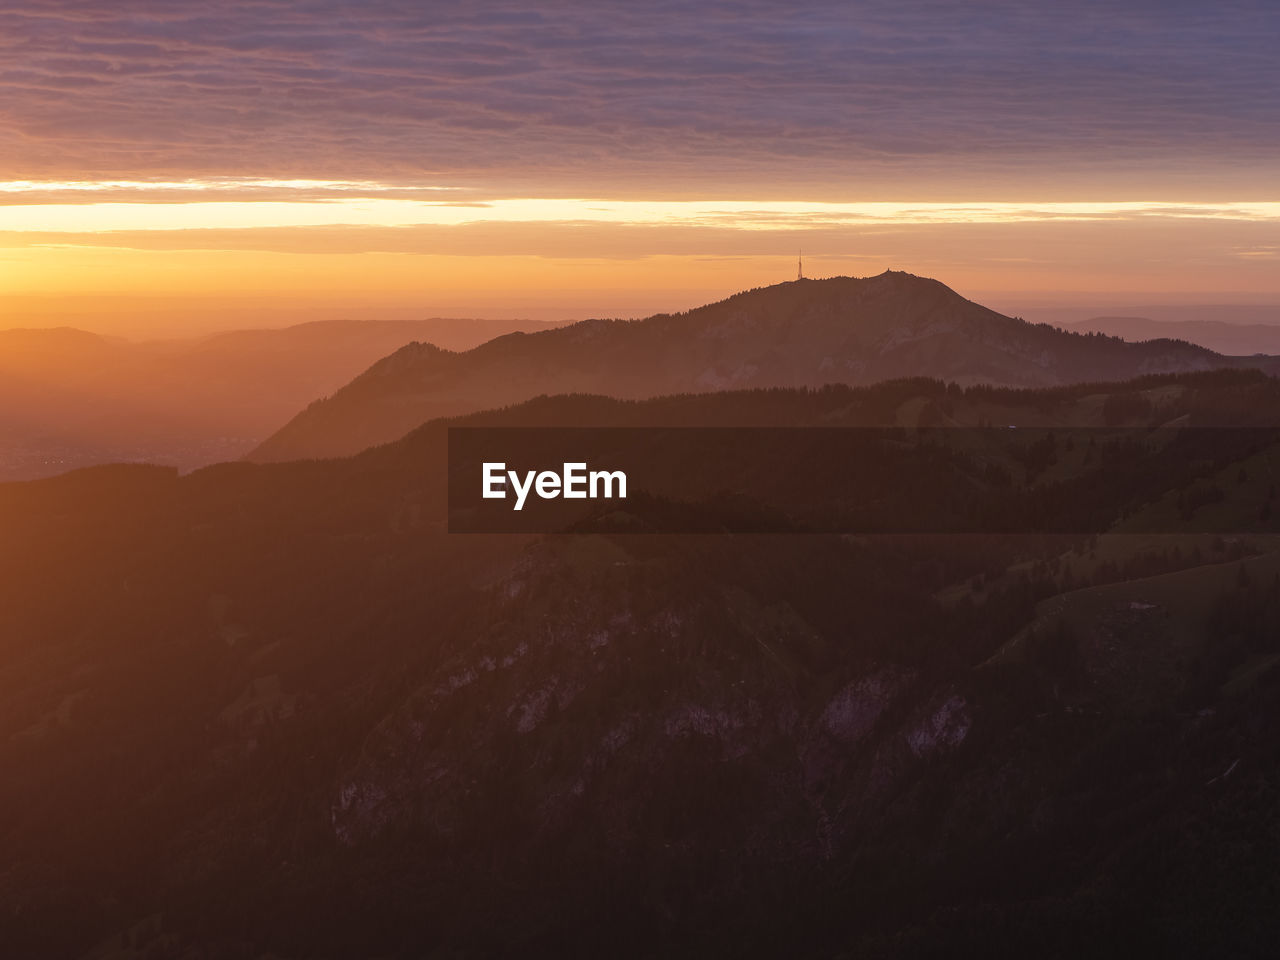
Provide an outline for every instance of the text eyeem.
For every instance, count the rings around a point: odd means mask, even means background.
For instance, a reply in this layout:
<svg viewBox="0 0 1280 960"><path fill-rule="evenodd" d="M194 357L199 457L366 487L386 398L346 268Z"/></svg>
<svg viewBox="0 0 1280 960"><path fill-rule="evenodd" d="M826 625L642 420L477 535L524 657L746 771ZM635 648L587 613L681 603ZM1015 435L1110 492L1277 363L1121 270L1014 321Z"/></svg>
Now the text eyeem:
<svg viewBox="0 0 1280 960"><path fill-rule="evenodd" d="M484 462L482 496L486 499L506 499L509 486L515 493L514 511L521 511L531 490L541 499L599 499L626 498L627 477L623 471L588 471L586 462L564 462L561 470L526 471L523 476L516 470L506 470L505 462Z"/></svg>

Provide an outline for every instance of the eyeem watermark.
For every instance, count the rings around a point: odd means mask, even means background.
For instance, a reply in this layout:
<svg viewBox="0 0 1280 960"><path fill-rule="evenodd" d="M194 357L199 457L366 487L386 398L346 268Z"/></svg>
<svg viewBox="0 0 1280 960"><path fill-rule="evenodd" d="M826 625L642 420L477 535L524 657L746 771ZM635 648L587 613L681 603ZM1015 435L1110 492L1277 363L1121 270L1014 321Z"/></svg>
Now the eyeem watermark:
<svg viewBox="0 0 1280 960"><path fill-rule="evenodd" d="M521 512L531 491L540 499L549 500L561 497L568 499L625 499L627 495L627 478L624 471L588 471L586 462L564 462L559 473L551 470L527 470L522 476L519 471L506 469L506 462L484 462L482 468L482 495L484 499L508 499L508 489L515 492L513 510Z"/></svg>
<svg viewBox="0 0 1280 960"><path fill-rule="evenodd" d="M1280 499L1271 470L1280 457L1280 427L1215 428L1048 427L1004 425L948 428L848 427L450 427L448 431L448 531L455 533L927 533L1035 534L1158 533L1280 534Z"/></svg>

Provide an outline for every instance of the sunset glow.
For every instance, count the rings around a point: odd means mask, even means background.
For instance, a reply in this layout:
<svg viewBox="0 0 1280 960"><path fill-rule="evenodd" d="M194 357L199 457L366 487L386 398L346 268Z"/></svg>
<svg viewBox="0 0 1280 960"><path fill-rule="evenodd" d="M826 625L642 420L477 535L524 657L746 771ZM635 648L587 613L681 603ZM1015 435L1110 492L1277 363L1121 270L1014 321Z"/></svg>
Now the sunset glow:
<svg viewBox="0 0 1280 960"><path fill-rule="evenodd" d="M321 197L305 200L255 200L225 199L193 202L99 201L84 203L19 203L0 207L0 231L90 233L138 230L179 230L335 226L452 226L482 223L600 223L629 225L692 226L753 230L801 230L827 226L1015 223L1053 221L1118 221L1156 218L1280 222L1280 202L1197 203L1170 201L1108 202L797 202L761 200L690 200L666 201L566 198L506 198L447 201L379 197L370 192L358 197ZM87 183L67 185L29 185L31 192L73 190L96 192L120 188L116 184ZM226 185L189 183L180 189L194 191L226 189ZM160 183L151 188L130 184L141 194L174 188ZM13 191L13 184L0 184L0 193ZM338 185L344 191L360 189L354 185ZM318 189L320 185L307 183L303 189Z"/></svg>
<svg viewBox="0 0 1280 960"><path fill-rule="evenodd" d="M380 4L222 5L216 11L141 2L120 18L86 4L16 4L0 13L6 111L0 118L0 307L12 325L80 324L106 333L293 322L313 308L363 316L500 313L564 318L680 309L789 276L802 247L815 276L911 269L1016 310L1025 294L1119 302L1127 296L1210 302L1280 298L1272 100L1256 94L1276 81L1265 10L1251 5L1208 19L1192 8L1109 9L1106 32L1076 10L930 3L910 16L868 3L853 18L839 5L705 9L697 18L662 9L577 10L567 32L563 14L501 2L481 15ZM235 296L260 299L243 315Z"/></svg>
<svg viewBox="0 0 1280 960"><path fill-rule="evenodd" d="M465 958L651 958L1226 957L1280 957L1280 119L1280 0L288 0L2 0L0 36L0 958L110 960Z"/></svg>

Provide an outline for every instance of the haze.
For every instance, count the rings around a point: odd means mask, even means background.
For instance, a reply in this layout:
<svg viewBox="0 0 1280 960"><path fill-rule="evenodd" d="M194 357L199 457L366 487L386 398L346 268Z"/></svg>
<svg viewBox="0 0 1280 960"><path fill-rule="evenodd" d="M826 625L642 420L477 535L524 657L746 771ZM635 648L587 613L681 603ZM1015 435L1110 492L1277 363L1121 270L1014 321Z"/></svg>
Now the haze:
<svg viewBox="0 0 1280 960"><path fill-rule="evenodd" d="M1280 184L1280 4L1274 0L832 0L474 0L0 0L0 958L52 958L731 957L743 960L996 956L1190 959L1280 957ZM507 477L511 498L484 498L485 463Z"/></svg>

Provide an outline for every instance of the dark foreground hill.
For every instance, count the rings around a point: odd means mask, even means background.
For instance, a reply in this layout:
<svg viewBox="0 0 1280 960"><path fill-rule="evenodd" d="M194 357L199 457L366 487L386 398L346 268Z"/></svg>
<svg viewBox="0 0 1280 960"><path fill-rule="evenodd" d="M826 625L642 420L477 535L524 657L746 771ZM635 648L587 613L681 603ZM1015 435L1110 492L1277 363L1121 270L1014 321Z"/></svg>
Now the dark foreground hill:
<svg viewBox="0 0 1280 960"><path fill-rule="evenodd" d="M0 490L0 943L20 957L567 957L1272 956L1278 939L1280 679L1280 552L1269 535L1213 536L1215 509L1258 520L1275 500L1275 446L1185 459L1184 474L1148 471L1145 506L1122 491L1093 505L1124 523L1138 511L1178 505L1164 537L465 536L442 534L446 424L434 423L392 444L340 461L215 466L184 477L155 467L105 467ZM470 424L1110 424L1192 426L1264 422L1280 408L1278 383L1257 373L1219 373L1040 391L966 390L921 380L854 389L764 391L628 403L589 397L553 398L467 419ZM1032 470L985 471L956 458L973 490L1006 498L1027 488ZM904 498L932 481L908 458L890 463ZM1051 463L1034 482L1055 483Z"/></svg>
<svg viewBox="0 0 1280 960"><path fill-rule="evenodd" d="M1187 343L1167 340L1128 344L1116 338L1072 333L1007 317L967 300L937 281L895 271L873 277L798 281L755 290L678 315L661 315L634 322L593 320L550 331L501 337L472 350L456 354L429 344L412 344L383 359L330 398L315 402L257 448L248 459L266 461L345 455L396 439L427 420L523 401L539 394L582 392L632 399L684 392L867 383L923 375L968 384L1039 387L1086 381L1121 380L1144 374L1248 366L1280 369L1276 360L1227 358Z"/></svg>

